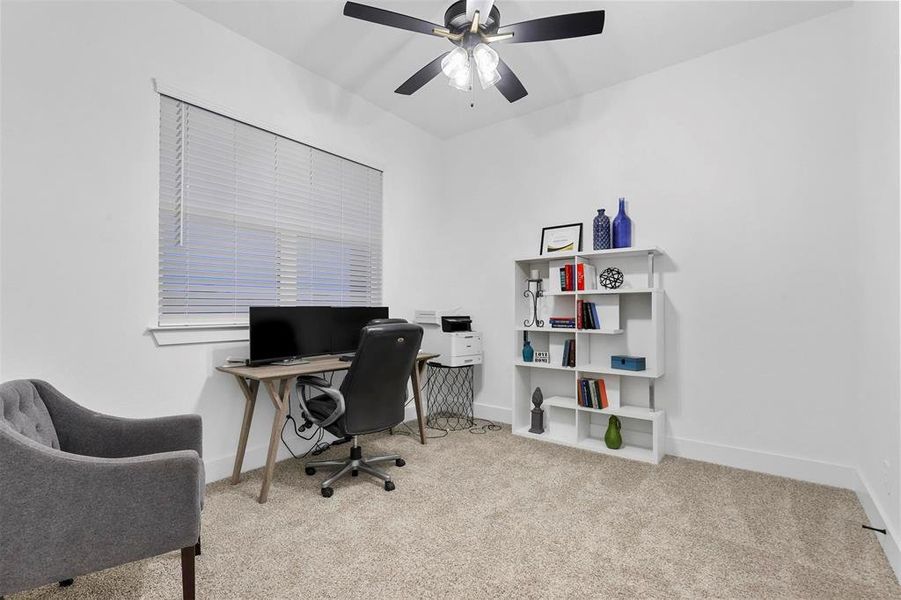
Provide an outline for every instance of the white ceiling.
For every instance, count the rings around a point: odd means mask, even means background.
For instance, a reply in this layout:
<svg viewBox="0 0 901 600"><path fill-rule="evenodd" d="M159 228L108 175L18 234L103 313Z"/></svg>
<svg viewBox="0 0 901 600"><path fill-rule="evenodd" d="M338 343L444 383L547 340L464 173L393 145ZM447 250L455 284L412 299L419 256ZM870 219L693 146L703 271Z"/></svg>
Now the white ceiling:
<svg viewBox="0 0 901 600"><path fill-rule="evenodd" d="M603 35L550 42L493 45L527 88L530 95L511 105L494 89L475 91L475 107L470 109L470 94L452 89L441 74L411 97L395 94L393 90L421 67L451 47L449 42L440 38L377 25L342 16L342 0L178 0L190 8L443 139L505 119L519 116L821 15L847 6L850 2L788 1L776 2L742 1L671 2L536 0L497 0L502 25L549 15L603 8L607 12ZM444 12L452 0L359 0L364 3L442 24Z"/></svg>

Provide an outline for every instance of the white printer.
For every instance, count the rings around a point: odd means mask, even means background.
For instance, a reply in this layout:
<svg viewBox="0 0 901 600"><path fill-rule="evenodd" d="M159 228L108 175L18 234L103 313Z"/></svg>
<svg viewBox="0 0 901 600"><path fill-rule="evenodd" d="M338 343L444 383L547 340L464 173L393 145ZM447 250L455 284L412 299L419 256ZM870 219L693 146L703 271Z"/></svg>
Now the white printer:
<svg viewBox="0 0 901 600"><path fill-rule="evenodd" d="M481 333L471 331L472 319L468 316L450 314L446 311L422 310L416 310L414 319L423 326L424 333L421 347L423 351L432 352L441 355L432 361L445 366L454 367L482 364L482 340Z"/></svg>

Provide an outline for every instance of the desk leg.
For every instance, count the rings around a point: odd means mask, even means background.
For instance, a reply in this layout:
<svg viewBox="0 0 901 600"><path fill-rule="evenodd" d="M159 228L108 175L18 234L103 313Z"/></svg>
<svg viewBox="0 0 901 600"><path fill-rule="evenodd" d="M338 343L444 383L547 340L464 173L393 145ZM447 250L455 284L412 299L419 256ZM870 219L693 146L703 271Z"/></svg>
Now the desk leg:
<svg viewBox="0 0 901 600"><path fill-rule="evenodd" d="M426 440L423 410L421 395L421 378L422 372L425 366L425 362L416 361L411 374L415 408L416 410L419 429L420 434L421 444L426 445Z"/></svg>
<svg viewBox="0 0 901 600"><path fill-rule="evenodd" d="M288 378L280 380L277 391L273 381L269 380L264 382L271 399L275 408L275 414L270 439L259 499L261 504L267 501L273 475L280 435L286 417L289 398Z"/></svg>
<svg viewBox="0 0 901 600"><path fill-rule="evenodd" d="M233 485L240 481L241 471L253 415L259 385L259 381L254 380L249 383L243 377L236 375L237 382L242 391L245 398L245 407L238 445L231 481Z"/></svg>

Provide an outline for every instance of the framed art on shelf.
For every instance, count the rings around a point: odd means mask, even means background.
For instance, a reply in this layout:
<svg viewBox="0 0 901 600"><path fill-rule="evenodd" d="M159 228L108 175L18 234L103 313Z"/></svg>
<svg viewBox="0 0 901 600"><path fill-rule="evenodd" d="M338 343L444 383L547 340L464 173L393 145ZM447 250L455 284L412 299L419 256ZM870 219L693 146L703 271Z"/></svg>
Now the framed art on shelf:
<svg viewBox="0 0 901 600"><path fill-rule="evenodd" d="M542 230L540 254L567 253L582 251L582 223L575 223L573 224L561 225L549 227L544 227Z"/></svg>

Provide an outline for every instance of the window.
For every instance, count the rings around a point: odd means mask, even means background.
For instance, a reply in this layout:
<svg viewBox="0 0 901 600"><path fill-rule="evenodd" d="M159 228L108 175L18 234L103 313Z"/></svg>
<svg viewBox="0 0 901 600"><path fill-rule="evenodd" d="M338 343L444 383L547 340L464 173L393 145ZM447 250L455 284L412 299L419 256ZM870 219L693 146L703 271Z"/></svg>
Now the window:
<svg viewBox="0 0 901 600"><path fill-rule="evenodd" d="M161 94L159 242L159 325L246 324L248 306L343 305L381 305L382 269L382 173L377 170Z"/></svg>

